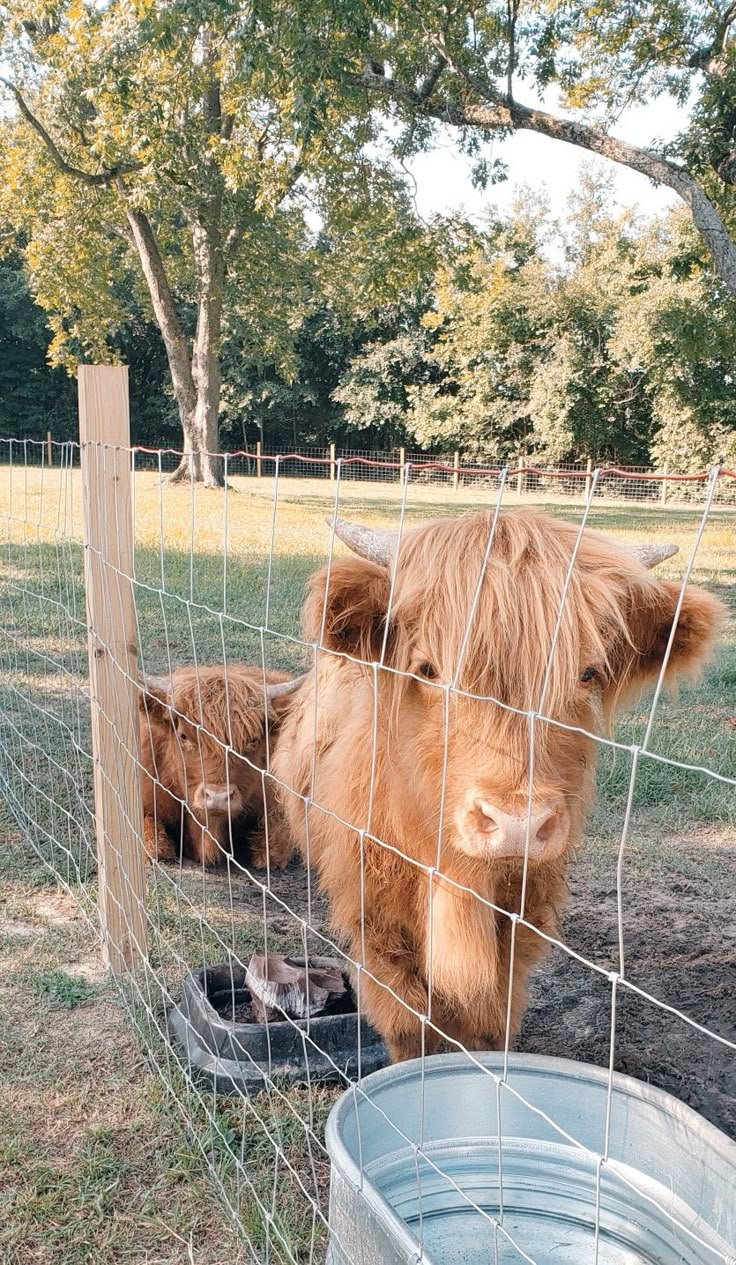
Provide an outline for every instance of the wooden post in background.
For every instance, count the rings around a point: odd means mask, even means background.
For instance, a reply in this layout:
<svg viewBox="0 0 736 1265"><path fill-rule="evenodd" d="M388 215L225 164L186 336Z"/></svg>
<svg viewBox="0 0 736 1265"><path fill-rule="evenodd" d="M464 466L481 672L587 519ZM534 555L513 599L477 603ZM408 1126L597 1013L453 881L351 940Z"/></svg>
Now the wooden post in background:
<svg viewBox="0 0 736 1265"><path fill-rule="evenodd" d="M400 485L403 485L405 477L406 451L405 447L401 447L399 450L399 460L400 464L399 481Z"/></svg>
<svg viewBox="0 0 736 1265"><path fill-rule="evenodd" d="M522 498L524 475L520 471L516 477L516 490L517 498ZM527 456L524 452L519 461L519 465L522 467L526 466L527 462Z"/></svg>
<svg viewBox="0 0 736 1265"><path fill-rule="evenodd" d="M48 466L52 466L52 436L50 431L47 431L47 462Z"/></svg>
<svg viewBox="0 0 736 1265"><path fill-rule="evenodd" d="M591 494L592 484L592 477L593 463L592 458L589 457L586 464L586 470L584 501L587 505Z"/></svg>
<svg viewBox="0 0 736 1265"><path fill-rule="evenodd" d="M262 476L262 443L259 439L256 443L256 477L260 479Z"/></svg>
<svg viewBox="0 0 736 1265"><path fill-rule="evenodd" d="M329 475L330 481L336 481L336 447L334 442L331 442L329 446L329 452L330 456Z"/></svg>
<svg viewBox="0 0 736 1265"><path fill-rule="evenodd" d="M83 490L85 572L98 873L98 897L105 962L116 973L128 972L142 962L146 949L145 874L140 776L137 762L138 746L137 632L132 577L133 555L130 442L127 367L80 366L78 373L80 437Z"/></svg>
<svg viewBox="0 0 736 1265"><path fill-rule="evenodd" d="M662 473L666 477L661 480L660 497L660 503L662 506L666 505L668 488L666 478L669 472L669 467L668 463L665 463Z"/></svg>
<svg viewBox="0 0 736 1265"><path fill-rule="evenodd" d="M453 460L453 490L457 493L460 483L460 477L459 473L460 465L460 456L459 451L455 450Z"/></svg>

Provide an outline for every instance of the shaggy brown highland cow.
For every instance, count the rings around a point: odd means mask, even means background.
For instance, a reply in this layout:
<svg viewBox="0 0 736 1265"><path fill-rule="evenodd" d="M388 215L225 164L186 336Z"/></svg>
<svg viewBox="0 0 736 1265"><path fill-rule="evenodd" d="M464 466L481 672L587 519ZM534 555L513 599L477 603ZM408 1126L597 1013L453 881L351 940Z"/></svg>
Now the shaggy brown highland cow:
<svg viewBox="0 0 736 1265"><path fill-rule="evenodd" d="M525 1005L528 973L546 948L536 929L557 936L568 863L580 839L593 793L597 743L585 733L604 733L619 702L658 678L681 590L677 582L658 580L646 570L675 548L627 550L592 532L585 531L563 595L577 536L577 527L534 512L501 514L484 567L493 516L482 513L440 521L403 533L386 631L396 539L337 521L337 532L362 558L339 557L312 577L302 619L307 640L321 643L317 664L282 725L273 772L296 793L281 792L285 811L306 862L313 864L329 897L334 927L364 971L360 991L368 1016L385 1038L394 1061L418 1055L422 1048L420 1016L429 1014L424 1049L431 1053L445 1034L472 1049L501 1047L505 1040L513 917L517 913L510 1013L510 1035L517 1034ZM668 682L697 670L710 647L724 610L708 592L687 586L666 667ZM385 635L385 670L371 667L381 658Z"/></svg>
<svg viewBox="0 0 736 1265"><path fill-rule="evenodd" d="M170 677L144 677L139 698L144 830L144 841L149 854L164 859L177 857L181 851L209 866L247 840L249 860L258 867L287 865L294 846L269 779L260 775L266 764L266 711L262 670L254 667L216 665L197 668L188 666L175 669ZM299 683L278 672L268 672L267 683L269 739L272 743Z"/></svg>

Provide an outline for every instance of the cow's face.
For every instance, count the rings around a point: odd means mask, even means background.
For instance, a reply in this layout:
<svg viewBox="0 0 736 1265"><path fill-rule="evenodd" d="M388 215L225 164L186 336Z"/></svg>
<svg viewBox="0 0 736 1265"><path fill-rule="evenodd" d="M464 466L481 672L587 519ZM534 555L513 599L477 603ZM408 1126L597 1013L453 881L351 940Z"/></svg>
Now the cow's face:
<svg viewBox="0 0 736 1265"><path fill-rule="evenodd" d="M267 766L267 712L270 738L282 717L294 682L267 685L267 701L264 697L264 687L257 670L248 679L232 672L226 677L225 669L207 667L199 671L184 669L175 672L173 679L145 677L140 706L151 724L154 748L182 789L182 796L195 818L214 833L221 831L222 819L233 819L245 813L263 814L263 771Z"/></svg>
<svg viewBox="0 0 736 1265"><path fill-rule="evenodd" d="M229 747L229 735L216 724L213 732L211 721L205 716L202 725L190 722L183 709L187 701L174 698L170 741L179 748L186 790L186 799L193 814L202 824L212 826L220 816L235 818L247 811L261 812L261 771L266 765L265 716L262 704L254 706L248 718L250 723L242 728L237 737L237 752Z"/></svg>
<svg viewBox="0 0 736 1265"><path fill-rule="evenodd" d="M406 534L401 546L392 589L392 556L378 561L334 558L331 569L314 577L305 610L305 634L316 641L324 624L323 646L372 665L385 653L386 670L376 672L384 720L377 728L380 742L391 746L387 764L416 820L418 810L446 843L474 858L547 861L565 852L578 841L592 790L597 745L592 736L607 730L617 701L658 677L681 590L678 584L658 581L624 550L592 534L582 539L573 568L569 569L577 532L572 526L539 515L519 514L499 518L488 555L489 515L475 515L439 522ZM722 607L711 595L689 586L685 592L667 664L669 680L699 664L722 617ZM331 671L356 671L346 660L335 659ZM372 690L373 669L363 669L364 690Z"/></svg>

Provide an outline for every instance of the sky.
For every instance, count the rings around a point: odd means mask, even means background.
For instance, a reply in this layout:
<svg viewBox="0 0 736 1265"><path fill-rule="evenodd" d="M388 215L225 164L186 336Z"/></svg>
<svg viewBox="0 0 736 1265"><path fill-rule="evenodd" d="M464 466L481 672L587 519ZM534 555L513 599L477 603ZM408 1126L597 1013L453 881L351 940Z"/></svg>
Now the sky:
<svg viewBox="0 0 736 1265"><path fill-rule="evenodd" d="M494 141L488 156L502 159L508 166L509 179L480 193L470 181L471 160L457 151L451 129L445 129L434 149L413 159L408 166L416 185L416 207L423 217L460 209L477 217L489 204L508 210L517 189L525 184L535 189L545 187L553 215L564 217L567 200L579 181L581 169L592 164L613 174L616 201L622 207L637 207L648 216L666 212L679 201L669 189L654 186L646 177L572 146L527 132L517 133L501 141ZM663 98L651 104L624 112L614 131L616 135L633 143L646 146L655 140L670 139L682 128L686 117L685 112L670 100Z"/></svg>

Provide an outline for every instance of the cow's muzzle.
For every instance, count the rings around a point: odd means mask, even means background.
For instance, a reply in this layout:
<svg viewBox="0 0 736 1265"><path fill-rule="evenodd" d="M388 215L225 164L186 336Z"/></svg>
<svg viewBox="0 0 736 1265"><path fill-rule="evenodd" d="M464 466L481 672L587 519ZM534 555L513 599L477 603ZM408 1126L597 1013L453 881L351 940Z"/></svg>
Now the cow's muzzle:
<svg viewBox="0 0 736 1265"><path fill-rule="evenodd" d="M491 798L473 791L466 798L457 821L460 846L468 854L490 858L523 860L528 851L528 858L535 861L550 860L560 855L568 845L570 833L570 817L562 796L556 796L521 807L495 803Z"/></svg>
<svg viewBox="0 0 736 1265"><path fill-rule="evenodd" d="M193 805L200 813L213 814L227 814L235 817L242 809L242 796L240 790L237 786L217 785L210 784L198 787L193 797Z"/></svg>

